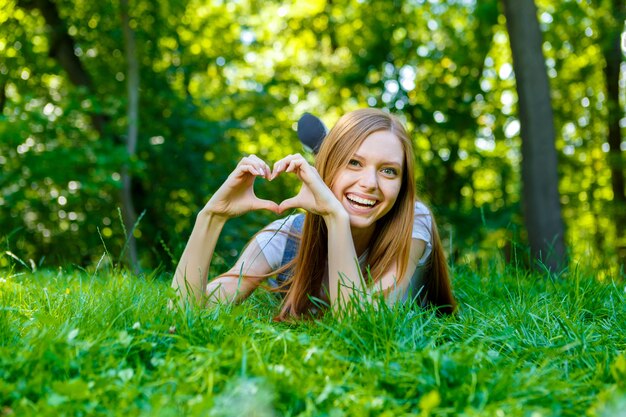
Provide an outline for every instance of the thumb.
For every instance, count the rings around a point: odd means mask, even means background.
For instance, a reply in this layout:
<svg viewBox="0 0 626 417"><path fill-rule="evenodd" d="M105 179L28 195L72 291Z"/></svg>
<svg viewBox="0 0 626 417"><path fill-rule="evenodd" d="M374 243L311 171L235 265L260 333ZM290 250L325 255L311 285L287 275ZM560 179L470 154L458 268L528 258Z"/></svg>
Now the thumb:
<svg viewBox="0 0 626 417"><path fill-rule="evenodd" d="M260 199L256 199L253 203L253 208L254 210L258 210L262 209L271 211L277 214L280 214L279 205L273 201Z"/></svg>
<svg viewBox="0 0 626 417"><path fill-rule="evenodd" d="M279 213L282 213L287 210L295 208L302 208L298 197L296 196L285 200L280 203L279 208Z"/></svg>

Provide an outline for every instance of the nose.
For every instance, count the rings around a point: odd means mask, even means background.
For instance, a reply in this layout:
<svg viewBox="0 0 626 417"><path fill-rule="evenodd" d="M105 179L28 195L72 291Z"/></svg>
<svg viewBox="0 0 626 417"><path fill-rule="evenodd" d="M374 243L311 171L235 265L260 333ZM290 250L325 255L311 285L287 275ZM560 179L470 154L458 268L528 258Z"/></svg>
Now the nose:
<svg viewBox="0 0 626 417"><path fill-rule="evenodd" d="M369 190L373 190L377 189L378 185L378 180L377 173L376 169L364 169L361 173L359 180L359 185L364 189Z"/></svg>

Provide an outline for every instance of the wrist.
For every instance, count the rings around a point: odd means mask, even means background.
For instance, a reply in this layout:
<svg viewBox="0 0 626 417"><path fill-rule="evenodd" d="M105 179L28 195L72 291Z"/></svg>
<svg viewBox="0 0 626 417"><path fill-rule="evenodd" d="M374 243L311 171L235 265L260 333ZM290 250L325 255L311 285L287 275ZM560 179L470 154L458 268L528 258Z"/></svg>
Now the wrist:
<svg viewBox="0 0 626 417"><path fill-rule="evenodd" d="M221 227L226 223L229 218L221 214L214 212L210 207L206 206L196 215L196 223L201 223L209 227L214 227L216 226Z"/></svg>
<svg viewBox="0 0 626 417"><path fill-rule="evenodd" d="M329 227L341 224L349 224L349 216L343 206L339 205L336 209L322 216L327 226Z"/></svg>
<svg viewBox="0 0 626 417"><path fill-rule="evenodd" d="M224 222L231 217L227 214L223 203L220 203L219 197L218 199L214 193L211 199L207 202L197 215L197 217L203 217L207 218L210 217L218 219L223 219Z"/></svg>

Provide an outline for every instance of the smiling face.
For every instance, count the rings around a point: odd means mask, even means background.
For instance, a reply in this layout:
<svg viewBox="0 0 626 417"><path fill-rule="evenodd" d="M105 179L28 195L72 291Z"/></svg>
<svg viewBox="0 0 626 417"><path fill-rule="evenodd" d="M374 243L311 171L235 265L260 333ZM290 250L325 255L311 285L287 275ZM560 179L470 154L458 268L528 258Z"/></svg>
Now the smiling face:
<svg viewBox="0 0 626 417"><path fill-rule="evenodd" d="M385 130L372 133L363 141L356 151L349 159L347 164L338 171L332 183L331 189L348 213L352 229L361 232L373 232L376 222L391 210L397 200L402 184L402 174L405 156L401 142L392 132Z"/></svg>

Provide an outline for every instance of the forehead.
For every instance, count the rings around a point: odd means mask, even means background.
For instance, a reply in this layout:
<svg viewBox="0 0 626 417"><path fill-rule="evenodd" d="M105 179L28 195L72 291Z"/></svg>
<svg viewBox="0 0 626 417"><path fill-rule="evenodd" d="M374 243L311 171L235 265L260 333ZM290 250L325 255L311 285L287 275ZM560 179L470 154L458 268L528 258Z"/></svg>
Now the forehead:
<svg viewBox="0 0 626 417"><path fill-rule="evenodd" d="M404 157L404 150L400 140L396 135L389 131L379 131L371 134L362 142L356 152L358 156L366 158L395 163L399 165L403 165Z"/></svg>

